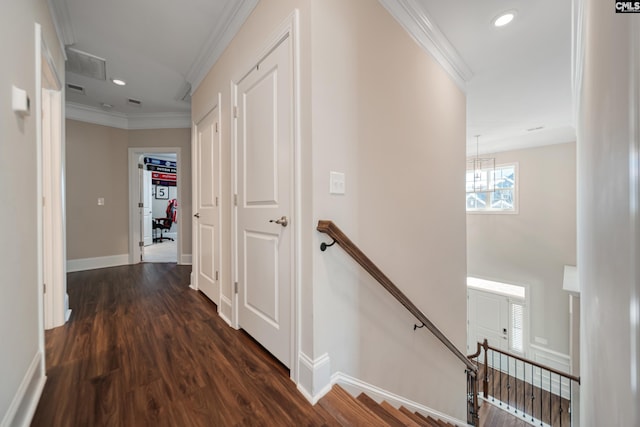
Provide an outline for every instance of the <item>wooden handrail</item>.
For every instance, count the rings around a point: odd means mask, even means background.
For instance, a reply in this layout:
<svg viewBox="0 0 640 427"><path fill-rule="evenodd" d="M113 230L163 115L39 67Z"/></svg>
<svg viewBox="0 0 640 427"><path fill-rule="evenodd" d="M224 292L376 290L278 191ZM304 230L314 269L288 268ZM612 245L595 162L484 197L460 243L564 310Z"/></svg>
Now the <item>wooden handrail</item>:
<svg viewBox="0 0 640 427"><path fill-rule="evenodd" d="M476 377L477 371L477 366L468 359L410 300L344 233L331 221L327 220L320 220L317 227L317 231L327 234L329 236L342 247L344 251L348 254L364 269L386 289L399 302L428 329L459 359L464 363L469 371Z"/></svg>
<svg viewBox="0 0 640 427"><path fill-rule="evenodd" d="M512 353L510 353L495 347L489 345L487 340L485 339L483 343L477 342L477 352L472 355L466 356L470 359L480 356L481 348L484 348L485 351L490 350L497 352L521 361L550 372L557 375L562 376L566 378L576 382L580 385L580 377L575 376L555 369Z"/></svg>

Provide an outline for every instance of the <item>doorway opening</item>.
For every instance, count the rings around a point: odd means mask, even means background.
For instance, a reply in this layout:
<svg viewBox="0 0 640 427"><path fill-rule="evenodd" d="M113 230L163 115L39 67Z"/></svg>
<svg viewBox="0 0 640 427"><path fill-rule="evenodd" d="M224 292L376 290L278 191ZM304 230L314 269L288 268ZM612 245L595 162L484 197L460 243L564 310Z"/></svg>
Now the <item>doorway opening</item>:
<svg viewBox="0 0 640 427"><path fill-rule="evenodd" d="M180 241L182 230L182 219L180 215L180 185L181 181L180 160L180 148L129 148L130 178L130 263L150 262L181 263L182 255Z"/></svg>

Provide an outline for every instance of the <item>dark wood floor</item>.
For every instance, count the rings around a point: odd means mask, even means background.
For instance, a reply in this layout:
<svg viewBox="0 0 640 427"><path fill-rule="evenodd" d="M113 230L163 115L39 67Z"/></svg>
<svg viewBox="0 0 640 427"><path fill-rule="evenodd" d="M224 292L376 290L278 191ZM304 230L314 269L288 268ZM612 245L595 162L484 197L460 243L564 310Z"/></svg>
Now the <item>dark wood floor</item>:
<svg viewBox="0 0 640 427"><path fill-rule="evenodd" d="M295 384L289 379L289 372L243 332L231 329L217 316L214 305L199 293L188 288L190 267L173 264L141 264L68 274L68 289L73 315L66 325L46 333L47 382L33 420L32 426L317 426L337 424L321 405L311 406L296 390Z"/></svg>

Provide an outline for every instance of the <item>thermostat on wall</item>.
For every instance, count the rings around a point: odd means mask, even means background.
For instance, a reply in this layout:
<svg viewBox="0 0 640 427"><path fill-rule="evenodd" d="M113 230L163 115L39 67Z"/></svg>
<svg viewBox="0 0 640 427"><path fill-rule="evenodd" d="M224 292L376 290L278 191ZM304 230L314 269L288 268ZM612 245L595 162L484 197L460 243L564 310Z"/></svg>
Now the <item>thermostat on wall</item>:
<svg viewBox="0 0 640 427"><path fill-rule="evenodd" d="M24 115L28 115L30 112L30 100L25 90L12 86L12 107L13 111L19 114Z"/></svg>

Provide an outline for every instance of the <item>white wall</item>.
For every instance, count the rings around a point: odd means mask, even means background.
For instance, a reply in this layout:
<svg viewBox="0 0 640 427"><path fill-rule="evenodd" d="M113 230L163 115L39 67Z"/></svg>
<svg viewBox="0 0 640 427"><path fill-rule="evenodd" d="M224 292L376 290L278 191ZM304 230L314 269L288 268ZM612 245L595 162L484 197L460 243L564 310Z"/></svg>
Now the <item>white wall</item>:
<svg viewBox="0 0 640 427"><path fill-rule="evenodd" d="M576 265L576 143L567 143L491 154L496 160L496 165L518 162L518 190L519 209L517 214L467 213L467 242L468 272L470 276L527 286L530 294L530 341L554 351L569 355L569 294L562 289L564 265ZM544 339L548 344L534 342L535 336Z"/></svg>
<svg viewBox="0 0 640 427"><path fill-rule="evenodd" d="M576 92L578 99L578 266L581 289L581 372L582 376L580 418L583 426L640 426L640 206L640 20L637 14L622 15L614 13L614 3L597 0L585 0L577 2L585 13L577 19L584 32L576 34L581 37L577 52L578 75Z"/></svg>
<svg viewBox="0 0 640 427"><path fill-rule="evenodd" d="M23 414L25 409L11 406L19 391L33 361L38 362L42 350L39 335L43 320L39 318L39 294L43 291L39 283L38 242L38 230L37 169L36 130L39 125L36 119L37 99L35 52L35 22L41 23L44 38L63 80L64 62L46 4L45 0L23 0L3 5L3 12L0 16L0 54L3 59L0 68L0 163L0 180L2 191L3 207L0 211L0 223L4 225L0 250L0 422L12 423L9 412ZM31 114L22 119L11 111L11 85L25 89L31 101ZM37 363L33 379L38 380L43 378L42 364Z"/></svg>

